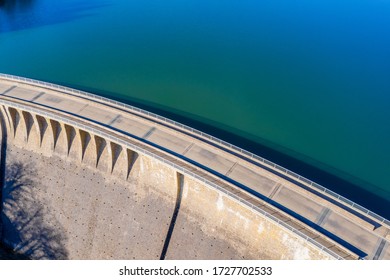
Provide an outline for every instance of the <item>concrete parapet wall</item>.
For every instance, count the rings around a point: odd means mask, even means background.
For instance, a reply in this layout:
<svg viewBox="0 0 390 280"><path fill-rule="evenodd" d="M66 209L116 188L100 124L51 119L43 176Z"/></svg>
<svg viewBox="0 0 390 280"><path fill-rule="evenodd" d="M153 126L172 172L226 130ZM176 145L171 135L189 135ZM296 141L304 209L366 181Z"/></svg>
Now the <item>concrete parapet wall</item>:
<svg viewBox="0 0 390 280"><path fill-rule="evenodd" d="M217 190L186 175L181 174L169 165L119 144L67 123L9 106L1 106L0 115L5 124L7 136L6 163L6 181L3 191L3 241L16 251L37 259L158 259L167 245L166 258L173 259L331 259L332 257L293 233L266 218L261 214ZM176 210L178 217L173 217Z"/></svg>

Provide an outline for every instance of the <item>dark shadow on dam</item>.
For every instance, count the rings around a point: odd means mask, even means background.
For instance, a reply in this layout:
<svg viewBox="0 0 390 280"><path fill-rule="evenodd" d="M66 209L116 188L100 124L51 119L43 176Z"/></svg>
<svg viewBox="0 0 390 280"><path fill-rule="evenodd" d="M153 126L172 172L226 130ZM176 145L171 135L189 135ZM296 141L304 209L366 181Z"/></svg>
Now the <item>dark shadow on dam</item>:
<svg viewBox="0 0 390 280"><path fill-rule="evenodd" d="M4 245L2 241L3 232L2 221L1 217L3 209L2 197L3 191L3 187L5 183L6 159L7 143L7 139L6 128L4 122L0 114L0 138L1 136L0 143L0 260L26 260L29 258L22 254L18 254L11 249Z"/></svg>
<svg viewBox="0 0 390 280"><path fill-rule="evenodd" d="M67 240L63 228L51 213L50 207L42 198L38 196L36 190L40 186L36 177L37 171L35 168L27 163L17 162L6 165L5 176L5 183L3 187L2 194L3 198L2 203L1 221L3 226L1 242L4 248L0 249L4 254L4 259L68 259L68 253L65 248L65 244Z"/></svg>
<svg viewBox="0 0 390 280"><path fill-rule="evenodd" d="M28 257L22 254L19 254L15 252L11 249L4 246L5 245L0 244L0 260L30 260Z"/></svg>
<svg viewBox="0 0 390 280"><path fill-rule="evenodd" d="M182 199L183 189L183 177L185 177L181 174L177 174L177 179L178 183L177 189L177 193L174 211L171 220L167 234L165 239L164 244L161 255L160 256L160 260L165 260L168 250L169 246L175 226L180 209Z"/></svg>
<svg viewBox="0 0 390 280"><path fill-rule="evenodd" d="M119 94L87 87L71 84L66 84L55 81L50 81L54 83L89 92L135 106L179 122L214 136L251 152L282 166L323 186L384 217L390 220L390 202L387 198L381 197L362 188L361 185L369 186L373 185L367 182L359 181L359 184L353 183L310 164L281 152L264 144L258 143L217 127L197 121L185 116L170 112L152 105L143 103L142 101L134 98L125 99L116 97Z"/></svg>

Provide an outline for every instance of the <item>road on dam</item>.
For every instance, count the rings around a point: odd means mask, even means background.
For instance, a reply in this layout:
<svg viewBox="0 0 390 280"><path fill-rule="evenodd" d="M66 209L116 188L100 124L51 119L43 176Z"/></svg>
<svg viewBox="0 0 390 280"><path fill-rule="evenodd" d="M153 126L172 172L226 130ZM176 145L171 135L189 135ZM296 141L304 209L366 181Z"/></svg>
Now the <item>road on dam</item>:
<svg viewBox="0 0 390 280"><path fill-rule="evenodd" d="M90 94L51 84L11 76L1 75L0 80L0 104L6 108L12 108L21 112L29 111L44 117L60 116L64 119L105 130L116 137L125 138L136 146L158 151L160 156L176 166L180 166L186 169L187 174L202 178L237 197L248 205L288 228L330 253L343 258L390 259L390 222L358 205L300 176L229 144L192 129L142 110Z"/></svg>

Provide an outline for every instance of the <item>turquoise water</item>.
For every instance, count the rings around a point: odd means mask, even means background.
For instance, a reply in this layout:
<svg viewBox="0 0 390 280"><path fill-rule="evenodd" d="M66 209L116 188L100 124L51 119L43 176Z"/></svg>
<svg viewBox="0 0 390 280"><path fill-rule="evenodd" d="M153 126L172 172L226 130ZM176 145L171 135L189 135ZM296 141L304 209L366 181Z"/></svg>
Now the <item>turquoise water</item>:
<svg viewBox="0 0 390 280"><path fill-rule="evenodd" d="M28 1L1 1L0 16L0 72L29 77L85 89L149 109L202 129L279 163L320 183L386 216L390 215L390 1L386 0L185 0L98 0L94 1L78 0L32 0Z"/></svg>

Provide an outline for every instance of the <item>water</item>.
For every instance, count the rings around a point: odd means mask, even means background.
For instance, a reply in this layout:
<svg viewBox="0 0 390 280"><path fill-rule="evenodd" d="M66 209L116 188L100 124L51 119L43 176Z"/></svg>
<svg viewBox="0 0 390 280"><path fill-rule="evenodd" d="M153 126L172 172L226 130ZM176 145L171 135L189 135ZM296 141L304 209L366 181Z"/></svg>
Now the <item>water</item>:
<svg viewBox="0 0 390 280"><path fill-rule="evenodd" d="M390 218L390 0L228 0L224 1L212 0L98 0L94 1L78 0L52 0L4 1L0 2L0 72L35 78L88 90L146 108L194 126L254 152L308 177Z"/></svg>

